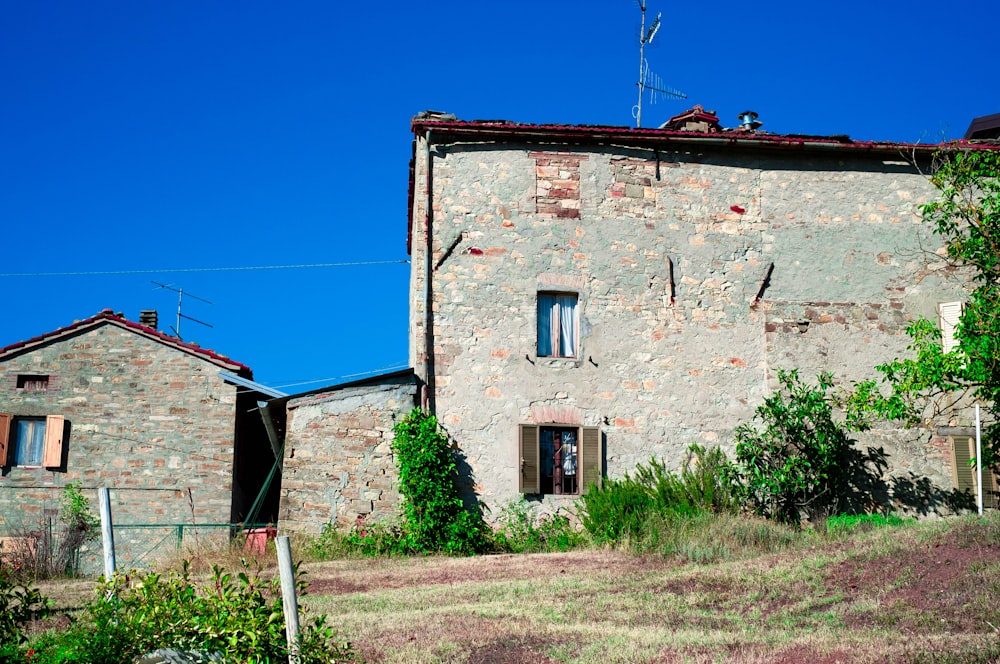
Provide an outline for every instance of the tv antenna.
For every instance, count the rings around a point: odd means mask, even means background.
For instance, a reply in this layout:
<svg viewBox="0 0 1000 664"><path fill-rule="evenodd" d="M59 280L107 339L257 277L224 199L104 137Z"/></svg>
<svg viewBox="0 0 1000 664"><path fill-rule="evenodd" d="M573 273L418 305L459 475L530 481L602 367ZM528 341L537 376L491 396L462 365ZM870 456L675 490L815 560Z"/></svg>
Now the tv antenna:
<svg viewBox="0 0 1000 664"><path fill-rule="evenodd" d="M188 320L195 322L210 328L214 327L210 324L186 315L182 313L182 305L185 294L190 298L209 304L213 303L190 293L185 293L183 289L173 287L172 285L164 284L154 281L150 282L162 289L166 289L178 293L178 301L176 319L176 327L172 326L171 327L177 339L183 341L180 332L182 318Z"/></svg>
<svg viewBox="0 0 1000 664"><path fill-rule="evenodd" d="M640 46L639 50L640 64L638 87L638 100L632 111L632 115L636 120L636 128L641 127L642 106L644 93L648 90L651 104L655 102L658 96L663 96L686 100L687 95L670 87L664 85L661 78L650 71L648 63L644 56L644 50L646 45L652 42L661 25L662 12L658 13L647 30L646 25L646 0L637 0L641 13Z"/></svg>

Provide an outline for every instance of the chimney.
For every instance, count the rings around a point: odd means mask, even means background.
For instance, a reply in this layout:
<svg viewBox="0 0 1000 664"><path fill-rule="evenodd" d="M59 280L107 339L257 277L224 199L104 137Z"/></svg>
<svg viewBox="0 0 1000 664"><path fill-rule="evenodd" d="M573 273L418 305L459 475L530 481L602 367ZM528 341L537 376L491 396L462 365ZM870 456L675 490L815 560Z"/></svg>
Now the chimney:
<svg viewBox="0 0 1000 664"><path fill-rule="evenodd" d="M756 131L763 123L757 120L758 116L756 112L747 110L737 116L741 122L741 131L748 132Z"/></svg>
<svg viewBox="0 0 1000 664"><path fill-rule="evenodd" d="M152 329L156 330L158 326L158 315L156 310L141 310L139 316L139 324Z"/></svg>

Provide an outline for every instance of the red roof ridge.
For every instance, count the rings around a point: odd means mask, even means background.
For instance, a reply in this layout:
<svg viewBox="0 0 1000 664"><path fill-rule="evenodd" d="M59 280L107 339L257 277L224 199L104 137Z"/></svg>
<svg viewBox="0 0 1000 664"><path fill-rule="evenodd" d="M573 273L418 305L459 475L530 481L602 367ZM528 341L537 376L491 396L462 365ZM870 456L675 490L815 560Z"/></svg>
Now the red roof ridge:
<svg viewBox="0 0 1000 664"><path fill-rule="evenodd" d="M155 329L127 319L114 313L112 309L106 308L97 314L86 319L75 321L71 324L26 340L0 348L0 359L9 354L43 344L51 339L67 335L87 327L92 327L106 322L129 330L190 353L201 356L210 361L247 374L247 377L252 377L252 371L249 366L231 359L224 355L168 335Z"/></svg>

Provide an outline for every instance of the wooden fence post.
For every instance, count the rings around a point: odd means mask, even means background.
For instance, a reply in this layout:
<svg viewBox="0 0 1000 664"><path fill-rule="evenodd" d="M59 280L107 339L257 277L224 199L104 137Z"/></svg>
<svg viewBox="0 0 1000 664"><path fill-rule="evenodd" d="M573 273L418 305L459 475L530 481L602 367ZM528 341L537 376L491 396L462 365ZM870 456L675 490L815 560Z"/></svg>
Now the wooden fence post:
<svg viewBox="0 0 1000 664"><path fill-rule="evenodd" d="M299 664L300 647L297 596L289 540L287 536L276 537L276 545L282 594L283 608L286 625L286 637L289 649L288 664Z"/></svg>

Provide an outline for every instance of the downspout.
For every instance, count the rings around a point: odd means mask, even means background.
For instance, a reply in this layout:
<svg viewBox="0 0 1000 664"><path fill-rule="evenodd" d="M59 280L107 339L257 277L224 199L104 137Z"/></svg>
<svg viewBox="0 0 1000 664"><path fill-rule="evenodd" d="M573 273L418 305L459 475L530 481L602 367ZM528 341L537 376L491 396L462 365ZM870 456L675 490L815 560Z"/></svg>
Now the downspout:
<svg viewBox="0 0 1000 664"><path fill-rule="evenodd" d="M432 132L428 128L425 135L425 187L426 191L425 230L426 237L425 258L425 382L424 408L433 415L436 408L435 389L436 391L434 346L433 315L432 307L433 297L432 281L433 277L432 261L433 257L433 232L432 152L431 148Z"/></svg>

